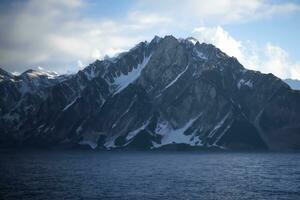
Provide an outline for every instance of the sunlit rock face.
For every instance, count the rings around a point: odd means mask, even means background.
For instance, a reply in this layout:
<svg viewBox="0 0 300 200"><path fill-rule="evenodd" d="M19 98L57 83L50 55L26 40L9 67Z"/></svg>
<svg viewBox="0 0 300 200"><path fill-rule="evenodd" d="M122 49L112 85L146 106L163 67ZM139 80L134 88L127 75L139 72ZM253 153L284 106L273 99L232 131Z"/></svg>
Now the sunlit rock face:
<svg viewBox="0 0 300 200"><path fill-rule="evenodd" d="M156 36L151 42L141 42L129 51L112 58L94 62L76 74L65 76L29 70L18 76L0 70L0 140L1 146L64 146L68 147L85 145L92 148L109 149L156 149L183 148L258 149L287 150L300 148L300 92L292 89L280 79L271 74L263 74L259 72L245 69L236 58L230 57L212 45L198 42L194 38L178 39L172 36L166 36L162 38Z"/></svg>

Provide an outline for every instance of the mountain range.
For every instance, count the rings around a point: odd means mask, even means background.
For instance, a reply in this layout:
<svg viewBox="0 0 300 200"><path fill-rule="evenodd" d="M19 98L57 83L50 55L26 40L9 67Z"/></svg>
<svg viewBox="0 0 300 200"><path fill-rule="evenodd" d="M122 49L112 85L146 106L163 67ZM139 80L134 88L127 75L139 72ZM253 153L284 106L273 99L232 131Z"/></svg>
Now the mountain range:
<svg viewBox="0 0 300 200"><path fill-rule="evenodd" d="M300 148L300 91L294 90L282 80L272 74L265 74L244 68L236 58L229 56L213 45L199 42L193 38L179 39L172 36L160 37L156 36L149 42L141 42L127 52L122 53L115 57L97 60L75 74L67 75L58 75L54 73L35 70L29 70L17 76L0 69L0 146L30 146L41 147L64 146L68 147L87 146L100 149L188 149L192 148L209 149L254 149L287 150Z"/></svg>

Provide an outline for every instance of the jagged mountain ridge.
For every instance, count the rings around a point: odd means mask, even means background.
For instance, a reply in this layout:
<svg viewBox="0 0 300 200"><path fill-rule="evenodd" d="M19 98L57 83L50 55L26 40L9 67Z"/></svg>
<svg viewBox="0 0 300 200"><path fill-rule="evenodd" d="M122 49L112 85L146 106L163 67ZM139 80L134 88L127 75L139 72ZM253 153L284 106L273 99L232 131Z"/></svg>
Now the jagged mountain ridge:
<svg viewBox="0 0 300 200"><path fill-rule="evenodd" d="M19 85L26 81L15 81L20 78L8 75L1 71L0 92L7 95L1 95L1 116L0 120L1 144L24 145L65 145L86 144L93 148L134 148L149 149L174 146L174 144L184 144L195 147L212 148L298 149L300 145L300 93L291 89L288 85L275 76L245 69L236 59L227 55L212 45L198 42L194 38L177 39L172 36L161 38L156 36L151 42L141 42L129 51L121 54L117 57L94 62L76 74L61 78L49 77L45 79L48 84L37 84L42 86L31 92L22 92Z"/></svg>

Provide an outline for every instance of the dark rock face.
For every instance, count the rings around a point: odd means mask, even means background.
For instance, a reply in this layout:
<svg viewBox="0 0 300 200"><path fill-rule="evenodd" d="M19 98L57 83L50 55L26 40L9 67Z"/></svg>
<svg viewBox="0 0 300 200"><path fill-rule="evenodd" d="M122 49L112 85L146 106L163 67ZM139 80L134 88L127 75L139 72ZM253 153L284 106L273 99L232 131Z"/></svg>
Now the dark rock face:
<svg viewBox="0 0 300 200"><path fill-rule="evenodd" d="M81 145L88 145L93 148L111 149L116 148L134 149L175 148L189 148L262 149L283 150L300 148L300 92L293 90L285 83L275 76L245 69L235 58L228 56L212 45L196 42L192 39L177 39L172 36L167 36L163 38L155 37L150 43L142 42L129 51L121 54L116 57L94 62L76 74L65 76L55 76L30 70L19 76L14 76L0 69L0 145L26 145L41 146L64 145L68 146Z"/></svg>

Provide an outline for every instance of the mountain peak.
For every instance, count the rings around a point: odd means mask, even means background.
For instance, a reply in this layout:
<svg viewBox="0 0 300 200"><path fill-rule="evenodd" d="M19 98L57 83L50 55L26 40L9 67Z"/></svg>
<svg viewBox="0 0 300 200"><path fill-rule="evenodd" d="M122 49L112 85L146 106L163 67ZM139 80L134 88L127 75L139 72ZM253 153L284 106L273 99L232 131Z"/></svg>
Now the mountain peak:
<svg viewBox="0 0 300 200"><path fill-rule="evenodd" d="M156 35L155 35L153 39L152 39L150 43L158 43L162 38Z"/></svg>
<svg viewBox="0 0 300 200"><path fill-rule="evenodd" d="M55 72L44 70L44 69L40 67L36 70L32 69L29 69L24 72L20 75L20 77L26 77L31 79L41 77L46 77L50 79L54 79L54 78L58 77L58 74Z"/></svg>
<svg viewBox="0 0 300 200"><path fill-rule="evenodd" d="M8 123L0 124L0 132L12 135L10 138L31 144L33 140L39 144L44 143L49 145L54 143L89 144L93 148L97 146L108 149L113 148L128 148L133 147L149 149L157 148L169 145L182 144L204 148L240 148L240 147L280 149L300 148L300 139L297 139L297 145L291 138L300 138L298 134L300 115L300 92L292 90L278 78L246 69L234 58L228 56L212 44L200 43L194 38L178 39L171 35L162 37L155 36L150 43L143 41L130 50L111 60L106 59L94 62L79 72L60 81L55 75L43 70L26 70L17 81L11 82L1 81L0 91L4 93L0 98L3 103L0 111L1 117ZM29 134L24 139L25 132ZM49 76L55 77L52 81Z"/></svg>
<svg viewBox="0 0 300 200"><path fill-rule="evenodd" d="M172 35L166 35L163 37L162 37L155 35L153 39L152 39L150 43L154 44L152 43L158 43L163 40L166 41L180 41L180 39L178 39Z"/></svg>

